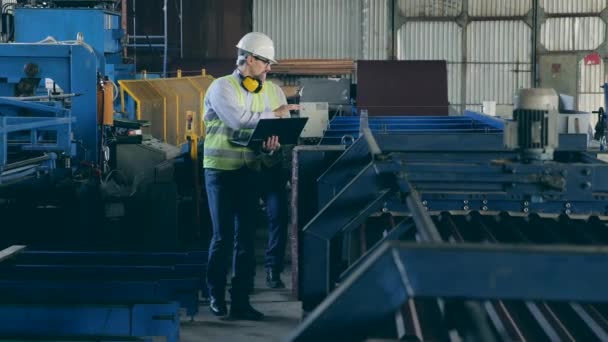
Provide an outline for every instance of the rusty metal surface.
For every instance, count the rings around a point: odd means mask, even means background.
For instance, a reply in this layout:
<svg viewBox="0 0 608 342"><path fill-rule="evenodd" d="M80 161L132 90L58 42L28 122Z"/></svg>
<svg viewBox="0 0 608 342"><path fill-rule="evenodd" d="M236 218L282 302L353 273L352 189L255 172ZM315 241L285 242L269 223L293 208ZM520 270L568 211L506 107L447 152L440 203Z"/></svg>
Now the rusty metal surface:
<svg viewBox="0 0 608 342"><path fill-rule="evenodd" d="M367 109L370 115L448 115L447 65L445 61L357 61L357 105L359 109Z"/></svg>

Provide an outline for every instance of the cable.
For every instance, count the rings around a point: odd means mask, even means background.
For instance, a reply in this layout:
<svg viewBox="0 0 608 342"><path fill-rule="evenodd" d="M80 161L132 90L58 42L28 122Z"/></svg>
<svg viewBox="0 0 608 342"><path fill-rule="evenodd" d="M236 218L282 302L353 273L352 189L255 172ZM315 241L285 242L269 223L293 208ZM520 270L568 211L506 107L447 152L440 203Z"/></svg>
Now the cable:
<svg viewBox="0 0 608 342"><path fill-rule="evenodd" d="M95 53L94 49L88 44L82 40L70 40L66 41L63 41L57 42L61 45L81 45L85 47L89 52L94 53Z"/></svg>
<svg viewBox="0 0 608 342"><path fill-rule="evenodd" d="M8 13L7 10L8 12L8 7L14 7L18 4L16 3L7 3L3 5L2 6L2 13Z"/></svg>
<svg viewBox="0 0 608 342"><path fill-rule="evenodd" d="M119 87L117 86L115 82L108 78L108 81L111 82L115 90L113 98L113 102L114 101L117 99L119 91Z"/></svg>

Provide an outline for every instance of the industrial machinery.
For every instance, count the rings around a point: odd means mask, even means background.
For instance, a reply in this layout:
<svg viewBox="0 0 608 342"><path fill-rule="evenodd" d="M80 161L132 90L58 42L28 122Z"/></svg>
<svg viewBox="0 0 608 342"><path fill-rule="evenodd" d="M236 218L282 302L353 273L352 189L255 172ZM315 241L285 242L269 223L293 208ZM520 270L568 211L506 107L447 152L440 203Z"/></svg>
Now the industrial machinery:
<svg viewBox="0 0 608 342"><path fill-rule="evenodd" d="M19 43L55 42L59 44L66 44L78 42L92 50L97 57L98 70L112 82L116 85L119 79L135 79L135 72L134 65L123 61L123 48L127 34L121 26L121 15L116 9L118 1L113 0L91 1L93 0L33 1L19 1L14 4L6 4L7 11L3 16L7 22L7 30L11 32L5 41L13 41ZM117 88L114 93L118 94Z"/></svg>
<svg viewBox="0 0 608 342"><path fill-rule="evenodd" d="M134 78L133 65L124 63L122 54L125 34L120 25L120 13L116 12L117 1L20 1L6 5L7 16L14 17L14 42L0 45L0 164L0 198L8 218L14 217L20 221L23 228L6 237L5 243L30 243L43 240L48 246L72 245L106 248L157 248L171 249L205 239L196 220L190 220L187 211L201 211L192 199L201 197L192 193L190 185L198 175L191 155L192 137L202 135L198 124L190 131L184 129L200 118L202 94L213 78L207 76L201 81L188 78L177 81L169 79L160 82L163 93L153 99L169 103L159 110L138 101L137 111L120 108L118 82ZM148 136L150 123L152 132L169 132L170 136ZM165 99L166 94L177 94L179 98ZM132 86L132 94L142 87ZM40 210L42 215L30 215ZM53 231L44 228L50 224Z"/></svg>
<svg viewBox="0 0 608 342"><path fill-rule="evenodd" d="M608 334L604 304L608 299L603 288L607 282L601 271L608 265L608 251L596 245L606 244L607 186L608 165L587 151L587 134L556 134L557 96L546 90L522 90L512 123L470 112L460 120L473 120L477 126L484 123L493 128L474 134L449 130L450 117L444 118L443 125L430 121L416 133L403 134L398 128L412 127L420 118L368 119L361 116L360 137L341 154L334 145L297 150L294 160L295 203L317 204L318 213L297 208L298 242L297 290L304 309L311 311L299 328L291 335L291 340L310 340L333 337L352 340L372 338L394 338L420 340L441 340L456 338L484 341L497 340L604 340ZM311 170L330 163L321 175ZM315 183L317 192L311 196L306 189Z"/></svg>
<svg viewBox="0 0 608 342"><path fill-rule="evenodd" d="M177 248L177 186L174 181L173 161L182 154L178 147L159 142L146 142L148 153L157 156L141 163L125 161L125 157L116 157L121 145L141 145L141 136L121 136L120 131L130 131L122 126L138 124L121 119L114 121L112 86L98 75L95 54L80 44L69 45L51 44L12 44L0 45L0 62L3 66L0 107L1 116L0 139L0 196L3 200L3 219L20 223L21 228L4 235L4 243L32 243L38 240L52 246L72 244L81 248L89 246L133 247L133 239L139 238L139 247ZM156 206L161 210L148 212ZM150 213L159 213L155 218Z"/></svg>
<svg viewBox="0 0 608 342"><path fill-rule="evenodd" d="M2 230L0 264L0 338L13 337L36 340L56 337L101 340L139 340L153 336L164 336L169 341L178 341L181 307L190 317L197 313L199 296L206 293L204 282L208 243L200 219L200 203L195 201L198 177L196 169L197 141L191 124L199 115L200 105L191 112L172 112L174 125L187 129L179 131L181 144L172 144L141 133L150 122L115 111L118 95L117 82L123 78L132 78L132 66L122 64L120 18L113 10L116 1L26 1L14 5L16 43L0 43L0 214ZM54 33L54 38L45 39L48 33ZM191 95L199 99L200 91Z"/></svg>

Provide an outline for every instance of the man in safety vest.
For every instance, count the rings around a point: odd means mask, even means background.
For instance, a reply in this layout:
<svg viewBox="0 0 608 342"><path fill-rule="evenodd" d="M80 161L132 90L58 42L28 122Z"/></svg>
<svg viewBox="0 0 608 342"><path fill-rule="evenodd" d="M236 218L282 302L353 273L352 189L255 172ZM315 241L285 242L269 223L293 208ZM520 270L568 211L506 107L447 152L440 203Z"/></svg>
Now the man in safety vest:
<svg viewBox="0 0 608 342"><path fill-rule="evenodd" d="M255 230L255 214L258 202L256 175L265 161L272 165L272 157L279 155L280 142L277 137L271 137L263 143L262 151L255 151L249 148L234 144L230 141L236 135L250 134L260 119L289 117L289 111L298 109L297 105L287 105L282 90L270 82L264 82L272 63L276 63L273 42L268 36L257 32L252 32L245 35L237 44L238 51L237 68L233 73L215 80L210 86L205 98L204 120L206 129L206 136L204 144L204 161L206 190L210 209L213 231L209 252L207 272L207 281L210 297L210 311L217 316L224 316L228 314L225 298L227 269L230 258L233 254L230 316L235 319L260 320L264 315L252 307L249 301L255 266L254 246Z"/></svg>

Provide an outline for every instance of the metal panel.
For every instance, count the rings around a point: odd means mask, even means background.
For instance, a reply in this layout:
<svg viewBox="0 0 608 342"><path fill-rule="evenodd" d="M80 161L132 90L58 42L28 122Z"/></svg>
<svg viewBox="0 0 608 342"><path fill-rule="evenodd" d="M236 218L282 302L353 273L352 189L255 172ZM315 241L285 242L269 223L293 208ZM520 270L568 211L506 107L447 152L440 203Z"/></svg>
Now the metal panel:
<svg viewBox="0 0 608 342"><path fill-rule="evenodd" d="M531 0L511 0L507 1L501 0L469 0L468 7L469 15L477 17L494 17L498 16L502 17L513 16L524 16L531 10Z"/></svg>
<svg viewBox="0 0 608 342"><path fill-rule="evenodd" d="M462 87L461 83L462 75L462 69L463 65L460 63L447 63L448 81L448 100L450 104L461 104L461 99L462 93L461 91Z"/></svg>
<svg viewBox="0 0 608 342"><path fill-rule="evenodd" d="M447 91L447 67L445 61L359 61L357 67L358 86L357 91L357 103L359 109L367 109L371 115L447 115L448 100Z"/></svg>
<svg viewBox="0 0 608 342"><path fill-rule="evenodd" d="M462 11L462 0L399 0L398 5L399 11L402 16L409 17L457 17Z"/></svg>
<svg viewBox="0 0 608 342"><path fill-rule="evenodd" d="M574 18L549 18L541 25L540 39L542 44L550 51L569 50L573 49L572 27Z"/></svg>
<svg viewBox="0 0 608 342"><path fill-rule="evenodd" d="M150 80L120 80L121 91L129 94L137 104L136 118L151 121L151 127L144 130L145 133L150 134L155 138L176 146L182 145L186 139L184 130L187 122L186 116L188 111L194 112L196 122L200 122L203 110L203 101L206 91L214 79L209 76L158 79ZM204 133L201 125L194 125L193 132L200 136ZM123 93L120 98L125 98Z"/></svg>
<svg viewBox="0 0 608 342"><path fill-rule="evenodd" d="M550 51L589 50L593 50L599 47L603 42L605 38L605 23L598 17L584 17L580 18L549 18L541 27L541 43Z"/></svg>
<svg viewBox="0 0 608 342"><path fill-rule="evenodd" d="M466 110L471 111L472 111L480 113L482 112L482 105L466 105Z"/></svg>
<svg viewBox="0 0 608 342"><path fill-rule="evenodd" d="M409 22L403 25L397 32L397 58L403 60L445 60L449 62L458 62L462 61L462 29L456 22L434 21L425 21L423 22Z"/></svg>
<svg viewBox="0 0 608 342"><path fill-rule="evenodd" d="M579 92L584 93L596 93L603 94L602 89L599 87L604 84L605 80L605 71L604 63L602 59L600 59L600 64L594 65L589 65L585 64L584 59L579 61L580 78L579 87Z"/></svg>
<svg viewBox="0 0 608 342"><path fill-rule="evenodd" d="M573 53L566 54L553 54L541 55L539 56L540 86L544 88L553 88L559 93L571 95L575 95L578 91L576 82L572 81L577 79L577 56Z"/></svg>
<svg viewBox="0 0 608 342"><path fill-rule="evenodd" d="M361 3L357 1L345 0L304 0L253 0L253 30L266 33L273 38L277 48L276 54L278 59L301 58L345 58L356 59L360 58L361 34Z"/></svg>
<svg viewBox="0 0 608 342"><path fill-rule="evenodd" d="M389 42L391 22L390 12L389 7L391 3L387 0L363 0L363 10L362 14L363 24L362 35L363 33L362 59L380 60L388 59L388 52L390 47Z"/></svg>
<svg viewBox="0 0 608 342"><path fill-rule="evenodd" d="M121 51L120 41L113 38L111 30L109 31L112 27L108 27L108 17L110 17L110 26L112 26L112 20L118 26L118 19L117 15L97 9L51 9L29 8L19 8L15 10L15 25L18 29L15 32L15 42L30 43L38 42L46 38L50 35L56 39L62 41L74 41L80 32L84 37L84 41L99 53L116 53ZM36 22L36 25L31 25L32 22Z"/></svg>
<svg viewBox="0 0 608 342"><path fill-rule="evenodd" d="M575 50L592 50L597 48L604 42L606 26L604 21L598 17L587 17L583 18L574 18L574 46Z"/></svg>
<svg viewBox="0 0 608 342"><path fill-rule="evenodd" d="M522 21L516 21L475 21L470 23L467 32L467 55L472 62L530 62L530 49L531 29Z"/></svg>
<svg viewBox="0 0 608 342"><path fill-rule="evenodd" d="M606 0L575 0L577 1L569 0L540 0L539 3L546 13L554 14L559 13L559 14L568 13L600 13L606 6Z"/></svg>
<svg viewBox="0 0 608 342"><path fill-rule="evenodd" d="M603 98L603 93L594 94L594 93L583 93L578 95L578 110L588 112L597 111L599 107L604 107ZM597 121L596 115L592 115L591 122L594 126Z"/></svg>
<svg viewBox="0 0 608 342"><path fill-rule="evenodd" d="M512 98L518 89L531 86L530 73L530 64L471 64L467 66L467 89L466 104L480 104L484 101L495 101L499 104L513 104Z"/></svg>
<svg viewBox="0 0 608 342"><path fill-rule="evenodd" d="M578 99L578 110L588 112L597 111L601 107L605 107L604 102L604 93L591 94L587 93L588 94L579 94ZM591 127L589 128L594 128L597 123L598 119L597 114L592 114L589 121Z"/></svg>

